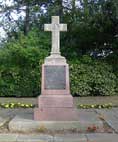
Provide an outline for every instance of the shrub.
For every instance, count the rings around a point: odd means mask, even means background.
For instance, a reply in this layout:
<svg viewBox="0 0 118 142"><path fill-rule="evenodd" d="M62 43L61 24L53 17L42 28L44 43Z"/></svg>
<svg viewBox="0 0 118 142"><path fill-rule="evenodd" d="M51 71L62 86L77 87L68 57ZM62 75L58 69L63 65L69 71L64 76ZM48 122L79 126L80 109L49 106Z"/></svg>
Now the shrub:
<svg viewBox="0 0 118 142"><path fill-rule="evenodd" d="M41 82L41 66L43 62L45 57L48 55L49 51L50 43L51 42L46 39L51 39L47 35L42 33L36 34L38 32L32 32L26 37L21 34L20 33L19 38L18 40L14 40L6 43L5 47L0 49L0 96L7 96L28 97L37 96L40 94ZM93 60L91 57L87 56L83 56L82 58L78 59L73 59L73 60L69 62L70 66L71 91L73 95L81 96L85 96L92 95L92 96L99 95L103 95L101 96L108 95L106 96L114 95L118 93L118 84L117 73L113 73L112 65L108 65L104 60L104 62Z"/></svg>
<svg viewBox="0 0 118 142"><path fill-rule="evenodd" d="M116 94L117 86L117 78L115 74L114 74L112 70L112 66L109 65L103 62L98 61L94 60L87 56L83 56L83 58L79 60L74 61L70 63L70 72L71 86L71 90L72 94L82 96L94 96L98 95L105 96L115 95Z"/></svg>
<svg viewBox="0 0 118 142"><path fill-rule="evenodd" d="M42 43L40 47L37 43L38 47L35 46L36 43L30 47L27 43L31 39L24 39L27 37L22 37L22 38L15 42L13 42L7 43L5 47L1 49L0 50L0 96L17 96L17 97L21 96L25 97L24 96L30 97L31 96L36 96L40 94L40 88L41 70L41 66L43 62L45 56L47 56L47 50L42 48ZM23 44L26 43L24 48L22 45L25 45Z"/></svg>

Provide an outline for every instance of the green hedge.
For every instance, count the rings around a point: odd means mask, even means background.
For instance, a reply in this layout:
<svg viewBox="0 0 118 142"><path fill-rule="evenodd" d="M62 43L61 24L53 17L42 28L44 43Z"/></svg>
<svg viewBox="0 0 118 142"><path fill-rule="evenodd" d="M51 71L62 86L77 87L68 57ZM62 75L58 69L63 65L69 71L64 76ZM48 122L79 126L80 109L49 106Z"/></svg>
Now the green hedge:
<svg viewBox="0 0 118 142"><path fill-rule="evenodd" d="M0 53L0 96L36 96L39 94L40 90L40 82L41 70L42 58L47 55L43 55L45 52L36 48L27 48L13 47L8 49L3 50ZM4 54L7 53L9 54Z"/></svg>
<svg viewBox="0 0 118 142"><path fill-rule="evenodd" d="M23 96L21 97L28 96L26 97L32 96L36 96L40 94L41 66L45 57L47 56L47 51L39 48L30 47L28 48L23 48L17 45L18 46L14 46L7 48L5 48L1 49L0 54L0 96L18 96L16 97ZM84 96L93 95L91 96L100 95L106 95L108 96L113 95L117 95L117 91L116 90L118 89L117 82L117 78L115 74L113 73L112 68L111 66L105 63L100 62L93 60L89 57L85 55L82 59L76 60L69 62L70 66L70 71L71 91L73 95L76 95Z"/></svg>
<svg viewBox="0 0 118 142"><path fill-rule="evenodd" d="M4 96L7 97L11 96L22 97L38 96L40 94L41 82L41 66L43 62L45 57L48 56L49 51L48 47L50 47L50 41L46 40L50 38L46 35L39 33L41 35L35 35L34 33L30 33L28 37L26 37L21 34L20 38L17 41L15 40L6 44L5 47L0 49L0 96ZM118 77L116 72L115 74L112 68L112 65L110 65L105 62L93 60L92 58L87 56L83 56L82 58L78 59L74 59L70 61L69 60L70 68L71 93L74 95L84 96L93 95L91 96L100 95L106 95L108 96L113 95L117 95L118 93Z"/></svg>
<svg viewBox="0 0 118 142"><path fill-rule="evenodd" d="M116 76L113 72L112 66L111 66L106 63L100 61L92 60L91 57L85 56L83 56L83 58L79 60L77 60L73 62L71 62L70 69L71 88L71 90L72 94L76 95L85 96L97 96L95 95L108 96L116 95L118 94L117 89L118 91L118 87L117 82L118 80Z"/></svg>
<svg viewBox="0 0 118 142"><path fill-rule="evenodd" d="M47 41L48 38L46 37L47 36L43 37L43 34L40 33L40 37L39 39L38 35L33 35L33 33L32 33L27 37L26 37L21 34L19 40L15 40L6 44L5 47L0 49L0 96L17 96L17 97L21 96L25 96L29 97L32 96L36 96L40 94L40 87L41 69L41 65L43 62L44 56L45 58L48 54L48 50L45 48L48 47L50 42ZM45 40L45 44L43 41L43 40Z"/></svg>

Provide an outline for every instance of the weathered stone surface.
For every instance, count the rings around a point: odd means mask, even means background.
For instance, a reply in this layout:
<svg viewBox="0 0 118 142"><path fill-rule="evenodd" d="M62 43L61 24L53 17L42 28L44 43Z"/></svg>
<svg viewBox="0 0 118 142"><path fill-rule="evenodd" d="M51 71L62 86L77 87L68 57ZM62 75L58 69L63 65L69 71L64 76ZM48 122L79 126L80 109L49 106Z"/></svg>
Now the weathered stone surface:
<svg viewBox="0 0 118 142"><path fill-rule="evenodd" d="M30 132L34 131L34 132L39 129L39 124L35 121L29 119L25 119L21 118L18 116L17 116L10 121L8 126L9 126L10 133L11 132Z"/></svg>
<svg viewBox="0 0 118 142"><path fill-rule="evenodd" d="M73 107L63 107L64 105L64 103L62 107L52 107L46 108L48 107L40 108L35 108L34 117L35 120L40 121L77 121L78 119L77 109L76 109Z"/></svg>
<svg viewBox="0 0 118 142"><path fill-rule="evenodd" d="M99 127L99 129L103 129L103 125L102 121L101 121L97 118L96 114L90 111L91 112L82 111L78 111L78 112L81 117L78 117L78 121L38 121L27 119L23 119L23 116L22 117L22 118L21 118L17 116L13 119L11 121L9 124L9 128L11 132L22 131L22 132L26 132L39 131L39 130L42 126L48 130L52 131L59 130L69 130L76 129L82 131L83 131L87 130L88 126L90 126L94 125Z"/></svg>
<svg viewBox="0 0 118 142"><path fill-rule="evenodd" d="M54 136L54 142L87 142L87 139L84 134L66 134L62 135L62 134L59 135L60 134Z"/></svg>
<svg viewBox="0 0 118 142"><path fill-rule="evenodd" d="M60 31L67 31L67 24L60 24L59 21L59 16L52 16L52 23L50 24L45 24L44 26L44 30L47 31L51 31L52 33L52 45L51 54L58 54L56 55L60 54L60 33L59 35Z"/></svg>
<svg viewBox="0 0 118 142"><path fill-rule="evenodd" d="M100 121L101 122L98 116L99 116L96 112L89 110L78 110L79 116L79 120L82 121L82 120L85 121L92 121L90 122L94 121L92 122L96 121Z"/></svg>
<svg viewBox="0 0 118 142"><path fill-rule="evenodd" d="M74 106L73 101L73 97L70 95L40 95L42 96L38 97L38 107L41 108L52 108L53 106L53 108L57 107L59 108L62 107L60 108L64 107L62 108L73 107Z"/></svg>
<svg viewBox="0 0 118 142"><path fill-rule="evenodd" d="M17 115L9 124L9 130L12 132L32 132L39 131L42 126L45 128L47 129L45 130L52 130L50 131L61 130L65 129L67 130L75 128L79 128L80 127L80 123L77 121L37 121L25 119L19 118Z"/></svg>
<svg viewBox="0 0 118 142"><path fill-rule="evenodd" d="M2 127L8 120L8 118L4 118L0 117L0 127Z"/></svg>
<svg viewBox="0 0 118 142"><path fill-rule="evenodd" d="M53 137L51 135L47 135L40 134L36 135L19 135L17 139L17 142L53 142Z"/></svg>
<svg viewBox="0 0 118 142"><path fill-rule="evenodd" d="M109 110L106 109L102 110L97 110L98 113L102 116L103 116L104 119L109 126L116 132L118 132L118 109L113 109Z"/></svg>
<svg viewBox="0 0 118 142"><path fill-rule="evenodd" d="M18 134L0 134L0 142L17 142L17 140Z"/></svg>
<svg viewBox="0 0 118 142"><path fill-rule="evenodd" d="M104 129L103 126L103 122L99 119L99 115L97 114L95 114L97 113L91 110L78 110L79 116L79 120L81 124L82 128L80 129L84 130L88 128L89 126L93 126L94 125L100 129L98 130L103 130Z"/></svg>
<svg viewBox="0 0 118 142"><path fill-rule="evenodd" d="M88 139L88 141L93 142L118 142L118 135L116 134L109 134L111 133L107 134L106 133L102 134L97 133L95 134L88 134L86 135Z"/></svg>
<svg viewBox="0 0 118 142"><path fill-rule="evenodd" d="M100 109L102 110L97 110L97 113L103 116L107 122L108 121L117 122L118 121L117 116L117 112L112 110L113 109Z"/></svg>
<svg viewBox="0 0 118 142"><path fill-rule="evenodd" d="M26 109L22 108L18 108L16 109L0 109L0 117L1 115L3 119L10 118L12 118L17 115L23 116L23 118L33 119L33 108L28 108Z"/></svg>
<svg viewBox="0 0 118 142"><path fill-rule="evenodd" d="M101 133L85 134L56 134L53 136L45 134L12 134L8 133L10 134L0 134L0 142L118 142L118 134L106 133Z"/></svg>
<svg viewBox="0 0 118 142"><path fill-rule="evenodd" d="M58 64L56 65L61 65L64 64L62 65L66 64L66 61L65 57L64 57L60 55L57 55L53 54L45 58L44 63L47 65L53 65Z"/></svg>

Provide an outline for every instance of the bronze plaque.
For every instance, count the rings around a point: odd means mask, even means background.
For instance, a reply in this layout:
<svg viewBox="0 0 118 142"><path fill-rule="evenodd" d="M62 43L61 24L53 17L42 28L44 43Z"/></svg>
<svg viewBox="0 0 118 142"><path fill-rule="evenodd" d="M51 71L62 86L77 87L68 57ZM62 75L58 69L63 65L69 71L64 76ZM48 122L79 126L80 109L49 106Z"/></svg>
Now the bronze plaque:
<svg viewBox="0 0 118 142"><path fill-rule="evenodd" d="M44 69L44 77L45 75L44 81L44 85L45 89L54 90L64 90L66 87L66 70L65 66L54 66L48 65L50 66L45 66Z"/></svg>

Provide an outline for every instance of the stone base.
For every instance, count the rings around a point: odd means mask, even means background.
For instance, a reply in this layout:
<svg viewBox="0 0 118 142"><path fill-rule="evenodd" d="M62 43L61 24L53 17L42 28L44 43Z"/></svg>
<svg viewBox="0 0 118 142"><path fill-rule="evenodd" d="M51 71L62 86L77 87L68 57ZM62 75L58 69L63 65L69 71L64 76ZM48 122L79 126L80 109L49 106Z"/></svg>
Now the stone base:
<svg viewBox="0 0 118 142"><path fill-rule="evenodd" d="M86 132L87 128L94 125L95 126L99 128L99 131L102 131L104 127L103 123L100 118L99 120L99 115L95 112L87 110L78 110L77 109L78 117L77 121L44 121L36 121L30 116L33 116L33 111L29 112L31 113L26 112L19 115L16 115L9 123L9 128L10 132L18 132L27 133L31 132L32 133L37 131L39 135L40 130L46 130L48 132L54 132L54 134L59 131L65 132L63 131L66 130L68 131L68 133L75 129L75 130L80 131L84 133ZM63 114L66 115L67 112L64 113L66 114L62 113L58 114L59 115ZM43 128L45 129L42 129Z"/></svg>
<svg viewBox="0 0 118 142"><path fill-rule="evenodd" d="M53 65L58 64L66 64L66 60L65 57L62 56L57 54L53 54L45 58L45 64L51 65L55 64Z"/></svg>
<svg viewBox="0 0 118 142"><path fill-rule="evenodd" d="M67 95L42 95L38 97L38 109L37 107L34 111L34 120L47 121L74 121L78 120L78 116L77 111L74 107L73 101L73 97L69 94Z"/></svg>
<svg viewBox="0 0 118 142"><path fill-rule="evenodd" d="M34 120L47 121L77 121L78 119L78 114L76 109L72 107L73 108L66 107L60 108L56 107L54 108L35 108L34 113Z"/></svg>
<svg viewBox="0 0 118 142"><path fill-rule="evenodd" d="M61 107L62 109L62 107L67 108L67 107L72 108L74 106L73 103L73 97L70 95L42 95L38 97L38 107L41 108L50 108L54 107L52 108L57 107L55 108L59 107L57 108Z"/></svg>
<svg viewBox="0 0 118 142"><path fill-rule="evenodd" d="M76 110L73 105L73 98L70 94L69 74L69 67L67 63L66 64L66 59L59 54L51 54L50 56L46 58L44 63L42 66L42 76L41 93L42 95L38 97L38 109L37 107L34 111L34 120L47 121L74 121L78 120L78 116Z"/></svg>

